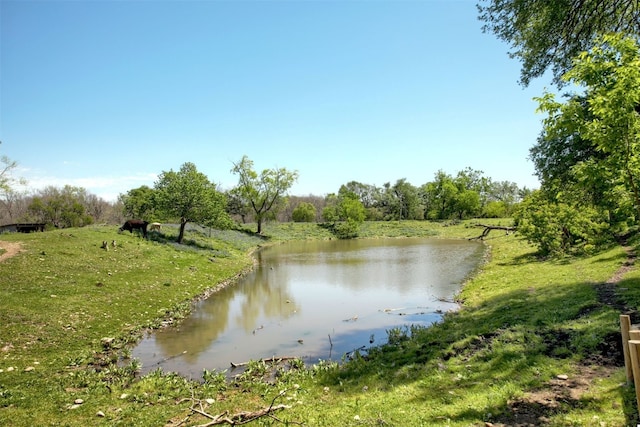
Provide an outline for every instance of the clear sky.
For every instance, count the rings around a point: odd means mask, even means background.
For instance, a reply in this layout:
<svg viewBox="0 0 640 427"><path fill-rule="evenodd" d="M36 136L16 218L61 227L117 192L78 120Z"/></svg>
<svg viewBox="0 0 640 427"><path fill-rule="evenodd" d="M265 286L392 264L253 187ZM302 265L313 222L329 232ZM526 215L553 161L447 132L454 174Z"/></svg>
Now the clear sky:
<svg viewBox="0 0 640 427"><path fill-rule="evenodd" d="M26 178L30 187L75 185L110 201L142 184L152 187L161 171L177 170L188 161L226 190L238 183L230 169L246 154L258 170L280 166L300 173L291 195L324 195L353 180L378 186L404 178L416 187L431 181L438 169L453 175L469 166L496 181L512 181L532 189L539 186L527 154L542 128L533 97L540 96L548 81L537 81L525 90L518 83L520 63L508 57L508 46L482 31L474 0L358 1L214 1L128 0L114 1L0 0L0 154L20 163L14 175Z"/></svg>

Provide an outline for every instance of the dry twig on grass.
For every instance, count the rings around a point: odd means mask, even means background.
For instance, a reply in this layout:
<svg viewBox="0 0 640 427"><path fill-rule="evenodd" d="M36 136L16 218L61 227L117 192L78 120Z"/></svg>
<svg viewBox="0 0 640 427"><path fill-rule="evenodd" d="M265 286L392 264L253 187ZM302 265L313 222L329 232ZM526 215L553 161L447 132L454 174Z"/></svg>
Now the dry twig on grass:
<svg viewBox="0 0 640 427"><path fill-rule="evenodd" d="M209 414L204 409L201 401L194 401L191 407L191 411L211 420L207 423L198 425L197 427L210 427L210 426L226 424L233 426L243 425L251 422L261 417L267 416L281 423L285 423L273 415L274 412L281 410L290 408L291 407L283 404L275 405L276 400L285 394L286 390L280 393L274 398L269 406L255 411L243 411L230 415L228 410L216 415ZM288 421L288 424L293 424L302 425L303 423L292 421ZM200 409L195 406L200 405Z"/></svg>

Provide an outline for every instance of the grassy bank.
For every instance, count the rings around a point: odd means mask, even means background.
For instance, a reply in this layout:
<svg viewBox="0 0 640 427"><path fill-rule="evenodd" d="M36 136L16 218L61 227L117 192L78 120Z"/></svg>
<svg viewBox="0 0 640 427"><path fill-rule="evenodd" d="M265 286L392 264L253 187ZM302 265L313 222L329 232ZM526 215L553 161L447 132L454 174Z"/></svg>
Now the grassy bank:
<svg viewBox="0 0 640 427"><path fill-rule="evenodd" d="M115 227L95 227L22 235L2 235L0 241L20 242L22 252L0 263L0 425L24 426L39 425L198 425L213 421L199 412L213 415L288 406L270 416L261 416L251 425L268 425L351 426L468 426L524 424L617 426L636 425L635 394L625 383L624 371L619 367L618 318L621 302L632 308L638 307L640 274L632 269L618 285L619 301L604 300L600 285L610 279L628 257L621 247L587 258L556 261L537 260L533 249L516 235L492 231L487 240L491 254L481 271L468 282L460 295L465 307L433 328L392 330L389 346L372 349L364 356L342 366L322 364L311 369L292 368L280 371L276 383L264 363L254 361L235 384L224 383L224 374L207 371L204 383L193 383L173 374L156 371L142 378L136 377L137 362L128 358L127 343L137 340L146 328L177 321L188 312L192 300L231 280L251 266L250 251L257 246L304 238L330 238L328 231L311 224L283 224L266 226L267 240L236 232L188 233L188 245L177 246L160 236L147 241L115 231ZM361 234L368 237L433 236L465 238L479 235L482 230L465 223L450 226L421 222L366 223ZM116 246L101 250L101 242L116 240Z"/></svg>

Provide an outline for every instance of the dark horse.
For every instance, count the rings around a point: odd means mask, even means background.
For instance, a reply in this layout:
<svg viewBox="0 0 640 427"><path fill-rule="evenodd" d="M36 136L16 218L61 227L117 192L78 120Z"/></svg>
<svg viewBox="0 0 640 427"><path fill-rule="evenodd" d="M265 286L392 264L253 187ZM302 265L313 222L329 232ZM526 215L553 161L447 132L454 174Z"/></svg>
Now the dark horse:
<svg viewBox="0 0 640 427"><path fill-rule="evenodd" d="M133 230L141 230L145 239L147 236L147 227L149 223L147 221L132 219L133 220L128 220L119 228L119 232L125 231L130 231L130 233L133 233Z"/></svg>

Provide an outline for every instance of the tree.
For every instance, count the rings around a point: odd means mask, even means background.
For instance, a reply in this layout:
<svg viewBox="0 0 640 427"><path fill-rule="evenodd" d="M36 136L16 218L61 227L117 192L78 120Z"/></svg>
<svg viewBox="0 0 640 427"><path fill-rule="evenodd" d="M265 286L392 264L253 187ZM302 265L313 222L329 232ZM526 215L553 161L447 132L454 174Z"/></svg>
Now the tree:
<svg viewBox="0 0 640 427"><path fill-rule="evenodd" d="M273 169L265 169L259 174L253 170L253 162L245 155L238 163L234 163L234 166L231 171L239 177L238 186L234 189L234 193L243 200L245 204L249 205L254 214L257 225L257 234L262 234L262 224L268 214L275 214L281 208L284 201L286 193L291 187L298 177L298 171L289 171L285 168Z"/></svg>
<svg viewBox="0 0 640 427"><path fill-rule="evenodd" d="M293 221L298 222L314 222L316 215L316 211L315 206L310 203L304 202L300 202L293 211L292 216Z"/></svg>
<svg viewBox="0 0 640 427"><path fill-rule="evenodd" d="M482 208L484 217L506 217L512 214L514 206L521 200L520 193L521 190L515 182L505 181L499 182L489 182L487 193L487 202Z"/></svg>
<svg viewBox="0 0 640 427"><path fill-rule="evenodd" d="M514 218L518 232L531 243L537 246L541 255L559 256L568 253L583 253L592 251L608 239L606 219L602 212L592 207L578 207L548 199L548 195L541 191L535 191L520 204L516 211Z"/></svg>
<svg viewBox="0 0 640 427"><path fill-rule="evenodd" d="M399 220L406 219L423 219L423 214L424 208L417 188L403 178L397 180L395 184L392 187L385 183L385 187L389 193L389 199L392 210L394 214L393 216Z"/></svg>
<svg viewBox="0 0 640 427"><path fill-rule="evenodd" d="M431 219L447 219L453 214L454 208L455 198L458 192L458 189L452 177L448 174L440 170L435 175L434 181L424 184L421 189L422 193L423 201L425 208L425 217Z"/></svg>
<svg viewBox="0 0 640 427"><path fill-rule="evenodd" d="M355 238L358 234L360 226L364 221L366 214L365 209L357 194L351 191L344 184L340 189L338 195L333 194L327 195L327 205L323 210L323 217L329 224L329 228L341 239Z"/></svg>
<svg viewBox="0 0 640 427"><path fill-rule="evenodd" d="M17 179L12 176L12 172L17 168L18 164L17 162L12 160L6 155L2 155L0 158L0 194L8 193L15 189L12 187L16 184L23 184L26 182L22 179Z"/></svg>
<svg viewBox="0 0 640 427"><path fill-rule="evenodd" d="M59 228L76 227L80 227L94 223L94 218L86 213L86 201L88 194L85 188L66 185L65 187L61 189L51 186L41 190L38 195L33 198L27 208L29 217L39 222L47 223Z"/></svg>
<svg viewBox="0 0 640 427"><path fill-rule="evenodd" d="M22 199L24 195L14 187L18 184L21 185L25 185L26 181L22 178L17 179L12 176L12 172L17 168L18 164L17 162L12 160L6 155L2 155L0 158L0 197L3 197L0 201L6 210L6 213L9 220L13 220L13 217L16 216L16 207L18 200Z"/></svg>
<svg viewBox="0 0 640 427"><path fill-rule="evenodd" d="M123 212L126 217L148 220L152 219L154 215L154 207L155 203L154 198L154 189L144 185L138 188L130 190L124 195L120 194L119 199L123 205Z"/></svg>
<svg viewBox="0 0 640 427"><path fill-rule="evenodd" d="M565 103L556 102L554 94L546 93L538 99L540 110L547 113L541 138L547 145L539 145L537 154L542 160L558 158L565 161L568 172L555 172L557 176L569 176L574 187L595 197L589 201L601 208L614 209L626 206L632 207L630 212L618 212L618 217L634 216L636 221L640 218L640 131L640 116L637 109L640 102L640 45L635 38L612 34L598 37L592 50L581 54L574 60L574 66L563 78L566 82L574 84L583 89L583 96L572 95ZM570 148L559 155L557 145L562 145L561 141ZM573 197L575 203L584 203L584 197ZM554 172L551 167L539 172ZM555 183L544 183L548 189ZM556 190L565 188L556 184ZM558 195L566 197L561 191L557 191Z"/></svg>
<svg viewBox="0 0 640 427"><path fill-rule="evenodd" d="M225 228L230 226L231 221L226 211L226 197L208 179L204 174L198 171L193 163L188 162L183 164L178 172L170 171L163 171L155 185L155 198L156 206L163 215L170 218L179 218L180 226L177 242L182 244L186 223L193 222L214 227Z"/></svg>
<svg viewBox="0 0 640 427"><path fill-rule="evenodd" d="M597 45L597 35L603 33L618 32L637 37L640 36L640 3L636 0L552 0L481 0L478 5L479 19L484 22L483 31L492 33L511 46L510 56L519 59L522 64L520 81L525 87L535 78L542 76L551 67L555 83L561 86L563 82L562 77L572 66L572 61L580 52L587 51Z"/></svg>

